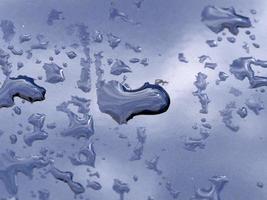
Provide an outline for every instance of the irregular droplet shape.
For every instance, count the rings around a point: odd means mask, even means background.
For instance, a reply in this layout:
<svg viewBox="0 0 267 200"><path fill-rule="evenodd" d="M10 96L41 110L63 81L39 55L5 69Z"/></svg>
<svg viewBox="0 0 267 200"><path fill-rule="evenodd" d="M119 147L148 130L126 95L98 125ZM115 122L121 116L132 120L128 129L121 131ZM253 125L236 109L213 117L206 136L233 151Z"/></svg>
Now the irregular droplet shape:
<svg viewBox="0 0 267 200"><path fill-rule="evenodd" d="M35 113L36 114L32 114L28 119L28 122L32 125L34 129L33 132L28 134L24 135L24 141L28 146L32 146L33 142L40 140L44 140L48 137L48 133L43 130L43 129L45 118L46 117L45 114Z"/></svg>
<svg viewBox="0 0 267 200"><path fill-rule="evenodd" d="M78 32L79 40L83 48L83 52L85 56L85 58L81 58L80 60L80 64L82 67L80 75L80 79L77 81L77 85L79 89L86 93L90 92L91 90L91 65L90 50L89 46L90 42L90 34L88 30L88 27L83 24L79 24L81 25L76 25L77 27Z"/></svg>
<svg viewBox="0 0 267 200"><path fill-rule="evenodd" d="M130 90L117 81L113 80L108 82L103 81L97 89L97 102L99 106L100 111L104 113L109 114L117 123L121 124L128 123L126 122L134 117L134 116L144 114L148 115L155 114L160 114L168 110L170 103L170 99L168 94L162 87L158 85L154 85L146 83L138 89L134 90Z"/></svg>
<svg viewBox="0 0 267 200"><path fill-rule="evenodd" d="M20 115L21 115L21 108L17 106L13 107L12 111L13 110L15 114Z"/></svg>
<svg viewBox="0 0 267 200"><path fill-rule="evenodd" d="M29 50L25 51L27 55L26 56L27 59L31 59L33 55L32 50Z"/></svg>
<svg viewBox="0 0 267 200"><path fill-rule="evenodd" d="M140 64L142 64L144 66L148 66L149 64L149 59L147 58L143 58L142 60L141 58Z"/></svg>
<svg viewBox="0 0 267 200"><path fill-rule="evenodd" d="M205 188L200 188L196 190L194 196L190 199L195 200L219 200L221 199L220 194L222 191L225 185L225 184L229 182L226 176L214 176L209 179L209 180L211 183L211 187L207 189Z"/></svg>
<svg viewBox="0 0 267 200"><path fill-rule="evenodd" d="M6 152L1 154L0 171L0 178L3 182L9 194L13 195L17 194L18 190L18 187L16 179L18 172L22 173L27 176L31 179L33 178L33 172L34 168L38 168L37 169L45 167L49 164L50 161L40 156L36 156L26 157L24 158L16 156L14 151L8 150Z"/></svg>
<svg viewBox="0 0 267 200"><path fill-rule="evenodd" d="M138 127L137 130L137 139L138 141L133 151L133 154L130 159L131 161L140 160L142 158L144 147L144 145L146 141L147 135L146 136L146 131L145 127Z"/></svg>
<svg viewBox="0 0 267 200"><path fill-rule="evenodd" d="M120 38L116 36L111 33L108 33L107 36L109 45L113 50L115 48L120 44L121 40Z"/></svg>
<svg viewBox="0 0 267 200"><path fill-rule="evenodd" d="M24 64L22 62L18 62L17 65L17 70L18 70L24 67Z"/></svg>
<svg viewBox="0 0 267 200"><path fill-rule="evenodd" d="M14 105L14 97L19 97L32 103L38 101L42 101L45 99L45 95L46 91L43 87L41 87L34 83L34 79L31 78L26 76L21 76L21 75L15 78L7 78L0 89L0 108L3 107L10 107Z"/></svg>
<svg viewBox="0 0 267 200"><path fill-rule="evenodd" d="M73 59L78 55L73 51L68 51L70 52L66 52L66 56L67 55L69 59Z"/></svg>
<svg viewBox="0 0 267 200"><path fill-rule="evenodd" d="M264 187L264 183L262 182L257 182L257 184L256 184L258 188L263 188Z"/></svg>
<svg viewBox="0 0 267 200"><path fill-rule="evenodd" d="M4 75L7 76L9 76L10 75L12 71L11 70L13 66L12 65L9 61L10 55L7 53L2 49L0 49L0 60L1 70L2 70Z"/></svg>
<svg viewBox="0 0 267 200"><path fill-rule="evenodd" d="M228 74L227 74L224 72L219 72L218 76L219 78L219 80L216 80L216 84L219 85L220 82L224 82L225 81L229 78Z"/></svg>
<svg viewBox="0 0 267 200"><path fill-rule="evenodd" d="M156 85L163 85L164 87L164 85L169 83L170 82L160 79L156 79L155 82Z"/></svg>
<svg viewBox="0 0 267 200"><path fill-rule="evenodd" d="M128 184L123 182L122 181L118 179L114 179L113 185L112 188L114 191L120 195L120 200L124 200L124 195L125 193L129 193L130 192L130 188Z"/></svg>
<svg viewBox="0 0 267 200"><path fill-rule="evenodd" d="M88 114L89 110L90 100L89 100L75 96L72 96L72 98L70 101L64 102L55 108L59 111L66 113L69 119L69 127L64 130L61 133L62 136L71 136L75 138L85 137L85 138L89 139L94 133L93 119L91 115ZM78 106L78 112L82 114L84 116L80 117L75 113L73 112L67 107L71 104Z"/></svg>
<svg viewBox="0 0 267 200"><path fill-rule="evenodd" d="M232 33L232 34L237 35L239 32L238 28L248 28L252 26L250 19L247 17L237 14L234 8L233 7L227 8L220 8L213 6L206 6L202 12L202 22L205 23L208 28L215 33L218 33L222 31L226 28Z"/></svg>
<svg viewBox="0 0 267 200"><path fill-rule="evenodd" d="M69 157L70 160L73 165L87 165L93 167L95 167L96 152L95 154L93 143L90 143L90 144L86 146L81 148L78 153L74 155Z"/></svg>
<svg viewBox="0 0 267 200"><path fill-rule="evenodd" d="M248 98L245 103L247 107L257 115L261 114L260 113L260 111L264 109L264 104L262 100L258 97L253 96L253 97Z"/></svg>
<svg viewBox="0 0 267 200"><path fill-rule="evenodd" d="M219 72L218 78L219 76L220 81L225 81L229 76L225 73L223 72Z"/></svg>
<svg viewBox="0 0 267 200"><path fill-rule="evenodd" d="M267 77L261 76L256 76L254 70L252 69L252 65L255 65L263 68L267 68L267 61L262 60L258 60L252 57L241 57L237 59L233 61L233 62L230 66L230 71L237 79L243 81L246 77L249 81L250 85L251 88L255 88L263 86L267 86Z"/></svg>
<svg viewBox="0 0 267 200"><path fill-rule="evenodd" d="M53 25L54 21L56 20L60 20L61 18L62 12L55 9L52 9L48 15L47 22L48 25Z"/></svg>
<svg viewBox="0 0 267 200"><path fill-rule="evenodd" d="M205 146L205 141L201 138L200 138L184 137L183 140L184 149L188 150L186 151L196 152L198 148L200 149L204 149L206 145Z"/></svg>
<svg viewBox="0 0 267 200"><path fill-rule="evenodd" d="M8 48L11 52L13 55L18 55L19 56L23 55L23 51L24 52L21 48L20 50L15 49L13 45L9 45Z"/></svg>
<svg viewBox="0 0 267 200"><path fill-rule="evenodd" d="M232 120L233 118L232 114L233 110L237 107L236 106L235 102L231 102L227 104L223 110L219 111L221 116L222 116L222 121L225 125L226 127L235 132L237 132L239 130L239 126L234 124L233 124Z"/></svg>
<svg viewBox="0 0 267 200"><path fill-rule="evenodd" d="M32 38L31 34L22 34L21 36L20 34L19 41L21 43L23 43L31 40Z"/></svg>
<svg viewBox="0 0 267 200"><path fill-rule="evenodd" d="M38 196L39 200L49 200L50 194L50 193L47 189L43 189L38 191Z"/></svg>
<svg viewBox="0 0 267 200"><path fill-rule="evenodd" d="M55 129L57 125L56 124L55 122L50 122L52 123L49 123L45 126L49 129Z"/></svg>
<svg viewBox="0 0 267 200"><path fill-rule="evenodd" d="M165 186L170 195L171 195L173 199L177 199L179 197L180 193L180 191L174 189L172 184L170 184L172 183L168 181Z"/></svg>
<svg viewBox="0 0 267 200"><path fill-rule="evenodd" d="M140 24L136 22L130 18L127 14L123 12L118 10L117 8L111 7L109 13L109 18L112 20L114 20L118 18L127 23L135 25Z"/></svg>
<svg viewBox="0 0 267 200"><path fill-rule="evenodd" d="M129 49L133 50L134 52L139 53L143 50L142 49L140 46L131 44L127 42L126 41L125 46L128 50Z"/></svg>
<svg viewBox="0 0 267 200"><path fill-rule="evenodd" d="M159 168L158 170L158 166L159 156L154 156L152 159L148 160L145 161L145 164L147 169L155 171L159 176L160 174L161 176L162 172Z"/></svg>
<svg viewBox="0 0 267 200"><path fill-rule="evenodd" d="M66 183L75 194L80 194L85 192L85 189L80 183L73 181L73 173L69 171L65 171L65 172L60 170L53 166L52 167L50 170L50 172L56 179Z"/></svg>
<svg viewBox="0 0 267 200"><path fill-rule="evenodd" d="M199 58L199 62L202 63L203 63L207 60L211 60L210 56L204 55L197 57Z"/></svg>
<svg viewBox="0 0 267 200"><path fill-rule="evenodd" d="M241 118L245 118L248 114L247 108L245 107L241 107L243 108L239 108L237 111L237 113Z"/></svg>
<svg viewBox="0 0 267 200"><path fill-rule="evenodd" d="M36 51L36 49L39 50L46 50L48 47L49 43L50 42L43 39L45 39L44 35L39 34L39 35L36 36L36 38L38 42L39 43L33 44L31 46L31 50L35 49Z"/></svg>
<svg viewBox="0 0 267 200"><path fill-rule="evenodd" d="M94 190L101 190L102 187L100 183L96 181L92 181L88 180L87 182L87 186L85 186Z"/></svg>
<svg viewBox="0 0 267 200"><path fill-rule="evenodd" d="M63 71L63 69L56 64L54 63L45 63L43 66L44 71L45 69L46 77L46 81L49 83L56 83L63 82L65 79Z"/></svg>
<svg viewBox="0 0 267 200"><path fill-rule="evenodd" d="M144 1L145 0L136 0L134 3L135 6L139 9L140 9Z"/></svg>
<svg viewBox="0 0 267 200"><path fill-rule="evenodd" d="M132 72L130 67L123 62L122 60L116 59L116 60L113 64L111 68L110 73L113 75L117 75L117 76L122 74L123 73L127 73Z"/></svg>
<svg viewBox="0 0 267 200"><path fill-rule="evenodd" d="M178 59L179 61L184 63L188 63L188 61L185 56L184 53L179 53L178 55Z"/></svg>
<svg viewBox="0 0 267 200"><path fill-rule="evenodd" d="M81 58L80 64L82 67L81 71L80 78L77 82L77 84L78 88L82 90L83 92L87 93L91 91L91 72L90 67L91 69L91 63L90 63L91 61L87 59L87 60L83 58Z"/></svg>
<svg viewBox="0 0 267 200"><path fill-rule="evenodd" d="M15 31L15 26L13 22L9 20L1 20L0 27L2 31L3 34L3 38L5 42L10 42L13 38L14 37L16 32Z"/></svg>
<svg viewBox="0 0 267 200"><path fill-rule="evenodd" d="M195 80L194 84L197 88L197 91L193 92L192 94L195 96L197 96L201 105L201 110L198 112L205 114L209 113L208 112L208 105L210 102L208 95L203 91L207 89L206 88L208 84L206 81L207 77L207 75L201 72L199 72L196 77L196 82Z"/></svg>
<svg viewBox="0 0 267 200"><path fill-rule="evenodd" d="M103 35L100 31L96 30L95 30L92 37L94 42L101 43L103 40Z"/></svg>
<svg viewBox="0 0 267 200"><path fill-rule="evenodd" d="M234 87L231 87L229 93L235 96L236 97L240 96L241 94L242 96L242 92L238 89Z"/></svg>
<svg viewBox="0 0 267 200"><path fill-rule="evenodd" d="M218 45L217 41L215 40L207 40L206 43L210 46L208 47L214 48L212 47L217 47Z"/></svg>
<svg viewBox="0 0 267 200"><path fill-rule="evenodd" d="M217 63L206 62L204 66L204 68L208 68L213 70L218 66Z"/></svg>

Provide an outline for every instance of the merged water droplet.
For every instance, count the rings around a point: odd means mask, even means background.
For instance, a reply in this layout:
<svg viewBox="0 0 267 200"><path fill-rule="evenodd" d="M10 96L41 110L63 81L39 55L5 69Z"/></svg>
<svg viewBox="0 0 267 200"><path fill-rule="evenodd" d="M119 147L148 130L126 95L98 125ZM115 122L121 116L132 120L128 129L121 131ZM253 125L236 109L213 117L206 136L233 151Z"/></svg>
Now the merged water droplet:
<svg viewBox="0 0 267 200"><path fill-rule="evenodd" d="M52 166L50 170L50 172L56 179L66 183L75 194L80 194L85 192L85 189L82 184L81 184L77 182L73 181L73 173L69 171L65 171L65 172L58 169L54 166Z"/></svg>
<svg viewBox="0 0 267 200"><path fill-rule="evenodd" d="M231 102L227 104L223 110L219 111L221 116L222 116L222 121L225 125L226 127L235 132L239 130L239 126L234 124L232 120L233 118L232 113L235 108L236 110L236 106L235 102Z"/></svg>
<svg viewBox="0 0 267 200"><path fill-rule="evenodd" d="M148 160L145 161L145 164L147 169L155 171L159 176L160 174L161 176L162 172L159 168L158 170L158 162L160 157L158 156L154 156L152 159Z"/></svg>
<svg viewBox="0 0 267 200"><path fill-rule="evenodd" d="M94 133L93 119L91 115L88 114L89 110L90 100L89 100L75 96L72 96L72 98L70 101L64 102L55 108L59 111L66 113L69 119L69 126L62 132L61 133L62 136L70 136L75 138L79 138L83 137L89 139ZM71 104L78 106L78 113L82 113L82 118L70 110L68 107Z"/></svg>
<svg viewBox="0 0 267 200"><path fill-rule="evenodd" d="M28 101L32 103L38 101L42 101L45 99L45 95L46 91L44 88L39 86L40 85L35 84L33 79L29 77L19 75L21 76L19 76L15 78L7 78L0 89L0 108L3 107L10 107L14 105L14 97L19 97Z"/></svg>
<svg viewBox="0 0 267 200"><path fill-rule="evenodd" d="M46 81L50 83L56 83L63 82L65 79L63 71L63 69L56 64L54 63L45 63L43 66L44 71L45 69L46 77Z"/></svg>
<svg viewBox="0 0 267 200"><path fill-rule="evenodd" d="M196 190L194 195L192 198L192 200L205 200L203 199L217 200L221 199L220 194L222 191L225 185L229 182L226 176L214 176L209 179L209 180L211 184L211 187L207 189L208 188L200 188Z"/></svg>
<svg viewBox="0 0 267 200"><path fill-rule="evenodd" d="M192 94L195 96L197 96L201 105L201 108L200 113L207 114L208 112L208 105L210 102L210 101L207 94L203 92L206 88L208 84L206 81L207 77L207 75L201 72L199 72L196 77L196 82L195 80L194 84L197 88L197 91L193 92Z"/></svg>
<svg viewBox="0 0 267 200"><path fill-rule="evenodd" d="M73 165L87 165L93 167L95 167L96 152L95 154L93 143L90 143L90 144L81 148L78 152L78 153L74 155L69 157L70 160Z"/></svg>
<svg viewBox="0 0 267 200"><path fill-rule="evenodd" d="M261 101L260 97L257 97L253 96L249 98L248 98L245 103L247 107L257 115L259 115L261 110L265 109L264 108L264 104L262 100Z"/></svg>
<svg viewBox="0 0 267 200"><path fill-rule="evenodd" d="M108 33L107 36L108 42L110 47L113 49L115 48L120 44L121 40L120 38L116 36L111 33Z"/></svg>
<svg viewBox="0 0 267 200"><path fill-rule="evenodd" d="M1 154L0 173L0 178L3 182L5 186L8 193L13 195L17 194L18 190L17 181L16 183L17 178L16 177L19 172L22 173L32 179L33 177L33 172L34 168L38 168L37 169L45 167L49 164L50 161L41 156L35 156L27 157L23 158L16 156L15 152L11 151L12 150L7 150L6 152Z"/></svg>
<svg viewBox="0 0 267 200"><path fill-rule="evenodd" d="M251 22L249 18L241 15L237 14L234 8L233 7L227 8L220 8L213 6L206 6L202 12L202 19L203 23L205 23L208 28L215 33L218 33L222 31L226 28L232 33L232 34L237 35L239 32L238 28L247 28L251 27Z"/></svg>
<svg viewBox="0 0 267 200"><path fill-rule="evenodd" d="M54 21L62 19L61 15L62 15L63 12L61 11L55 10L57 9L52 9L48 15L47 22L48 25L53 25L54 23Z"/></svg>
<svg viewBox="0 0 267 200"><path fill-rule="evenodd" d="M123 73L127 73L132 72L130 67L123 62L122 60L116 59L111 68L110 73L113 75L117 75L117 76L122 74Z"/></svg>
<svg viewBox="0 0 267 200"><path fill-rule="evenodd" d="M230 72L239 80L244 80L246 77L249 81L250 85L251 88L255 88L263 86L267 86L267 77L261 76L256 76L254 71L252 67L254 65L259 66L263 68L267 68L267 61L262 60L258 60L252 57L242 57L233 61L233 62L230 66Z"/></svg>
<svg viewBox="0 0 267 200"><path fill-rule="evenodd" d="M146 128L144 127L138 127L137 130L137 141L138 139L136 146L134 147L133 154L130 159L131 161L140 160L142 158L144 147L144 145L146 141L147 136L146 133Z"/></svg>
<svg viewBox="0 0 267 200"><path fill-rule="evenodd" d="M124 200L124 195L125 193L129 193L130 192L130 188L128 184L123 182L122 181L118 179L114 179L113 185L112 188L114 191L120 195L120 200Z"/></svg>
<svg viewBox="0 0 267 200"><path fill-rule="evenodd" d="M34 113L36 114L32 114L28 119L28 121L33 127L33 132L28 134L24 135L24 141L28 146L32 146L33 142L37 141L38 140L44 140L48 137L48 133L43 130L43 129L45 118L46 117L45 114L38 113Z"/></svg>
<svg viewBox="0 0 267 200"><path fill-rule="evenodd" d="M14 23L10 20L8 20L4 19L6 20L1 20L0 27L3 34L3 40L6 42L10 42L14 37L16 32L15 31L15 27Z"/></svg>
<svg viewBox="0 0 267 200"><path fill-rule="evenodd" d="M137 115L146 114L159 114L165 112L168 108L170 104L170 100L169 96L165 90L161 86L152 84L146 83L138 89L132 90L127 89L126 87L117 81L113 80L108 82L103 81L101 86L97 88L97 95L99 108L101 112L108 114L117 122L120 124L124 124L125 123L132 118Z"/></svg>

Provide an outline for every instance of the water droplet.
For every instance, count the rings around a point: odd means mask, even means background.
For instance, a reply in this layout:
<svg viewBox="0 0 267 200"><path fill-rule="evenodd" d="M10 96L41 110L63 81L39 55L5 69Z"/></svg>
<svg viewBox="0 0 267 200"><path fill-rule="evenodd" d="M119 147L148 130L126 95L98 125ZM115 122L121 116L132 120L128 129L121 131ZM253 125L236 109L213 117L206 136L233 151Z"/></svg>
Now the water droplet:
<svg viewBox="0 0 267 200"><path fill-rule="evenodd" d="M28 118L28 122L33 126L33 132L26 135L24 135L24 141L28 146L32 146L33 142L37 141L38 140L44 140L48 137L48 133L43 130L44 123L45 119L46 116L44 114L36 113L34 114L33 114Z"/></svg>
<svg viewBox="0 0 267 200"><path fill-rule="evenodd" d="M237 132L239 130L239 126L238 125L234 125L232 121L233 117L232 115L232 111L236 108L236 106L235 102L231 102L227 104L223 110L219 111L221 116L222 116L222 121L225 125L226 127L235 132Z"/></svg>
<svg viewBox="0 0 267 200"><path fill-rule="evenodd" d="M208 188L200 188L196 190L195 189L195 193L192 199L193 200L199 200L208 199L212 200L221 199L220 194L223 189L225 185L225 184L229 182L226 176L214 176L209 179L209 180L211 184L211 187L207 189Z"/></svg>
<svg viewBox="0 0 267 200"><path fill-rule="evenodd" d="M249 81L250 85L251 88L255 88L263 86L267 86L267 77L260 76L256 76L254 70L253 72L252 65L254 65L259 66L263 68L267 68L267 61L259 60L257 60L251 57L242 57L233 61L233 62L230 66L230 71L237 79L243 81L246 77Z"/></svg>
<svg viewBox="0 0 267 200"><path fill-rule="evenodd" d="M75 194L80 194L85 192L85 190L83 186L80 183L73 181L73 173L68 171L65 171L65 172L58 169L53 166L52 166L50 170L50 173L57 179L61 181L66 183Z"/></svg>
<svg viewBox="0 0 267 200"><path fill-rule="evenodd" d="M28 101L32 103L38 101L42 101L45 99L45 95L46 91L43 87L41 87L34 83L34 81L32 78L25 76L19 76L16 78L7 78L0 89L0 108L3 107L10 107L14 105L14 97L19 97Z"/></svg>
<svg viewBox="0 0 267 200"><path fill-rule="evenodd" d="M167 93L162 87L158 85L153 85L146 82L141 88L133 90L129 90L123 85L117 81L113 80L108 82L102 82L101 86L97 88L97 95L99 108L101 112L109 114L114 120L120 124L125 123L136 115L145 114L159 114L164 112L168 109L170 102L169 97Z"/></svg>
<svg viewBox="0 0 267 200"><path fill-rule="evenodd" d="M111 68L110 73L113 75L117 75L117 76L122 74L123 73L127 73L132 72L130 67L123 62L122 60L116 59L114 63Z"/></svg>
<svg viewBox="0 0 267 200"><path fill-rule="evenodd" d="M109 45L113 50L115 48L120 44L121 40L120 38L116 36L111 33L108 33L107 36Z"/></svg>
<svg viewBox="0 0 267 200"><path fill-rule="evenodd" d="M48 25L53 25L54 21L57 20L58 20L62 19L61 14L62 16L62 12L55 9L52 9L48 15L47 22Z"/></svg>
<svg viewBox="0 0 267 200"><path fill-rule="evenodd" d="M178 56L178 60L181 62L188 63L188 61L184 55L183 53L179 53Z"/></svg>
<svg viewBox="0 0 267 200"><path fill-rule="evenodd" d="M206 25L209 29L215 33L218 33L222 31L226 28L232 33L232 34L237 35L239 32L238 28L247 28L251 27L251 23L249 18L241 15L237 14L234 8L233 7L227 8L220 8L213 6L206 6L202 12L202 20Z"/></svg>
<svg viewBox="0 0 267 200"><path fill-rule="evenodd" d="M56 64L54 63L45 63L43 66L44 71L45 69L46 75L46 81L50 83L56 83L63 82L65 79L63 72L63 69Z"/></svg>
<svg viewBox="0 0 267 200"><path fill-rule="evenodd" d="M13 38L14 37L16 32L15 31L15 26L13 22L9 20L1 20L0 27L2 31L3 35L3 40L6 42L10 42Z"/></svg>

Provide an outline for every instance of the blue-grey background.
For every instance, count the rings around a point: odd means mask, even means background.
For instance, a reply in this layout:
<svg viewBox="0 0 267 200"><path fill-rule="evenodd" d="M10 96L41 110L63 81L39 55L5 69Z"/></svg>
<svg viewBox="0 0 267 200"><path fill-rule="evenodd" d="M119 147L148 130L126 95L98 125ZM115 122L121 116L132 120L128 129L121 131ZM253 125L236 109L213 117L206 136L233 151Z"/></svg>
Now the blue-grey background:
<svg viewBox="0 0 267 200"><path fill-rule="evenodd" d="M261 49L251 48L250 55L260 59L267 59L266 25L267 11L267 2L263 0L189 0L185 1L175 0L145 0L139 10L135 7L132 0L114 1L117 7L142 25L136 26L117 20L113 21L109 20L110 0L0 0L0 19L8 19L14 22L17 34L11 42L15 47L26 49L30 44L18 44L18 36L23 33L29 33L33 35L42 34L50 41L49 50L33 50L33 57L30 61L23 56L11 56L12 63L23 61L25 66L19 71L13 69L12 76L24 74L35 78L46 75L41 64L35 64L36 58L49 63L48 56L53 56L57 65L67 61L69 66L63 69L66 79L63 83L53 84L38 80L35 81L47 89L46 101L22 104L20 99L16 99L16 104L22 108L22 116L12 116L12 108L0 108L0 128L6 132L0 139L2 153L7 148L14 150L20 157L38 153L41 147L46 147L57 152L67 151L65 157L55 159L55 164L60 169L74 172L74 180L86 185L86 179L99 181L103 187L99 192L88 188L83 196L90 199L99 200L109 199L114 200L119 197L112 189L113 179L118 178L129 184L132 191L125 195L126 200L144 200L151 195L157 200L167 200L171 198L164 186L165 181L171 181L175 189L181 191L179 199L188 199L194 194L194 184L198 187L209 186L208 179L214 175L226 175L230 181L222 192L222 200L267 200L266 186L261 189L255 185L259 181L266 183L267 177L266 109L257 116L250 111L247 118L243 120L234 115L234 122L240 125L239 132L232 132L223 125L219 113L232 99L240 106L252 95L260 96L266 103L266 94L250 89L247 81L238 81L232 76L225 82L216 87L215 82L219 71L229 72L229 65L234 59L248 55L241 47L244 41L250 41L242 29L234 45L225 40L216 48L211 48L204 42L208 39L214 39L218 37L201 23L201 12L205 5L213 5L225 7L233 6L247 16L259 20L251 30L256 36ZM86 94L77 89L76 84L80 74L79 58L83 56L81 48L73 49L79 56L71 61L64 53L54 57L54 45L67 47L66 51L72 49L70 45L78 41L78 37L67 35L66 26L81 22L89 26L89 31L100 30L106 33L110 32L122 38L121 46L113 50L108 46L106 35L102 44L90 44L91 54L103 51L106 79L123 79L109 75L109 67L106 63L106 58L121 59L131 66L133 73L128 74L127 84L136 89L148 81L153 83L156 78L166 80L170 83L164 86L171 98L171 105L167 113L151 116L137 116L125 125L118 126L111 117L100 112L96 102L94 65L92 65L92 78L93 88L90 94ZM92 139L95 143L96 159L96 168L91 170L100 172L100 179L90 178L85 167L72 166L68 158L69 152L75 152L84 144L83 140L78 141L72 138L65 138L60 135L61 130L68 126L68 117L63 113L56 111L56 106L70 99L72 94L91 99L90 112L93 116L95 124L95 134ZM207 92L211 101L207 119L213 126L211 135L208 139L206 149L195 152L186 151L183 147L181 136L193 136L199 133L191 128L194 123L200 123L201 116L199 112L200 106L197 98L193 96L195 75L201 71L209 75ZM18 198L24 200L32 199L30 191L36 192L40 189L48 189L52 200L71 200L75 198L68 186L62 182L56 183L54 178L49 174L46 179L40 179L35 169L33 181L20 174L17 178L19 189ZM48 130L49 136L46 141L37 142L30 148L25 146L22 136L18 136L18 144L10 145L9 135L19 130L19 123L28 126L27 119L31 114L37 112L46 114L46 122L57 122L57 129ZM136 141L136 128L141 126L147 127L147 140L142 161L129 162ZM163 172L162 177L145 168L144 160L151 158L155 155L160 155L159 167ZM66 20L55 21L54 26L48 26L46 22L48 14L52 8L62 11ZM204 54L208 55L219 65L215 71L205 69L198 61L198 57ZM127 61L133 57L149 57L149 63L147 67L138 64L130 65ZM142 46L142 52L140 55L124 48L124 41ZM232 85L244 93L237 98L228 93ZM178 62L177 55L180 51L184 53L189 63ZM0 197L9 197L1 181L0 183ZM127 135L128 139L119 139L117 132ZM253 16L248 11L253 8L257 10L257 15ZM138 182L133 182L132 175L138 175ZM1 48L6 48L8 44L1 40ZM4 77L1 73L0 80L4 82ZM133 146L126 146L129 141ZM161 187L158 182L164 183ZM119 127L118 131L113 128ZM226 31L227 36L231 34Z"/></svg>

